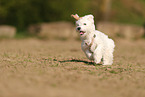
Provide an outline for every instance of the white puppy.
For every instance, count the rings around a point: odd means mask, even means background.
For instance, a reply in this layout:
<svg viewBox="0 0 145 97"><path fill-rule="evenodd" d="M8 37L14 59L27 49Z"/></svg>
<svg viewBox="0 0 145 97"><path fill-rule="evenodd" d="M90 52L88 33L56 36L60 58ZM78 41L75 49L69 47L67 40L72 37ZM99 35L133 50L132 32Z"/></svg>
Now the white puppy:
<svg viewBox="0 0 145 97"><path fill-rule="evenodd" d="M95 63L98 64L102 61L100 60L103 59L103 65L112 65L113 61L113 53L115 45L113 40L108 38L108 36L101 32L97 30L95 30L94 19L93 15L87 15L83 17L79 17L76 13L76 15L71 15L77 20L76 23L77 26L76 29L80 34L80 37L82 41L81 46L82 49L86 55L88 59L93 60L94 60Z"/></svg>

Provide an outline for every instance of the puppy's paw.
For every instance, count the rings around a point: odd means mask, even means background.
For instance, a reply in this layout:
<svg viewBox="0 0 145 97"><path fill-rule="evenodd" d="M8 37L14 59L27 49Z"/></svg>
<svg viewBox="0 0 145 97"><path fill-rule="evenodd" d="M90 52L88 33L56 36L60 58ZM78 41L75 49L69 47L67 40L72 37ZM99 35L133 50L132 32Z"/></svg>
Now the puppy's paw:
<svg viewBox="0 0 145 97"><path fill-rule="evenodd" d="M101 61L94 60L95 64L101 64Z"/></svg>

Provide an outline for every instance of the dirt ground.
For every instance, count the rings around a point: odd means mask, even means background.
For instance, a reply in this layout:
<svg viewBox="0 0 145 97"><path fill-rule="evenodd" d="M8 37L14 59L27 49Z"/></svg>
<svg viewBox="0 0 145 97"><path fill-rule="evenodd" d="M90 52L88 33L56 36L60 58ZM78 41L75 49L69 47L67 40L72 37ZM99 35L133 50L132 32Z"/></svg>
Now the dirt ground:
<svg viewBox="0 0 145 97"><path fill-rule="evenodd" d="M76 41L68 40L64 41L56 40L48 40L30 39L12 40L0 40L0 97L145 97L145 40L132 41L118 40L115 41L116 45L114 56L114 62L112 66L108 66L96 65L89 61L84 54L81 49L80 45L81 41Z"/></svg>

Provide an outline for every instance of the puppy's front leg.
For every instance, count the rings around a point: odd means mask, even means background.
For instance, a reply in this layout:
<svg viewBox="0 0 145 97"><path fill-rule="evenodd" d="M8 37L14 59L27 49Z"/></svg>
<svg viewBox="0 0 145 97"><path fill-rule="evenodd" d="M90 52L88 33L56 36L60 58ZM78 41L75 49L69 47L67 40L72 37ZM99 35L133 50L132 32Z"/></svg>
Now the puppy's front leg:
<svg viewBox="0 0 145 97"><path fill-rule="evenodd" d="M92 53L87 49L85 52L86 55L88 59L93 60L94 58L93 57L93 53Z"/></svg>
<svg viewBox="0 0 145 97"><path fill-rule="evenodd" d="M94 52L97 47L97 44L93 43L91 47L89 48L91 52Z"/></svg>
<svg viewBox="0 0 145 97"><path fill-rule="evenodd" d="M95 64L96 63L97 64L101 62L102 56L103 55L102 52L102 45L98 45L93 54Z"/></svg>

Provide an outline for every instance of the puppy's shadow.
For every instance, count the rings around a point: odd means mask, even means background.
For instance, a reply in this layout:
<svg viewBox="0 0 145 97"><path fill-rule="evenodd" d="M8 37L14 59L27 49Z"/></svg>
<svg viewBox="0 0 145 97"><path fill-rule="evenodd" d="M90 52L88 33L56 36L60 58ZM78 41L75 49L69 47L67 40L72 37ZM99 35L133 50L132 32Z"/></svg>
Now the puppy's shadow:
<svg viewBox="0 0 145 97"><path fill-rule="evenodd" d="M88 65L95 65L93 66L99 65L103 65L101 64L95 64L94 62L90 62L83 60L73 59L68 60L59 61L60 63L71 62L79 62L84 63Z"/></svg>

